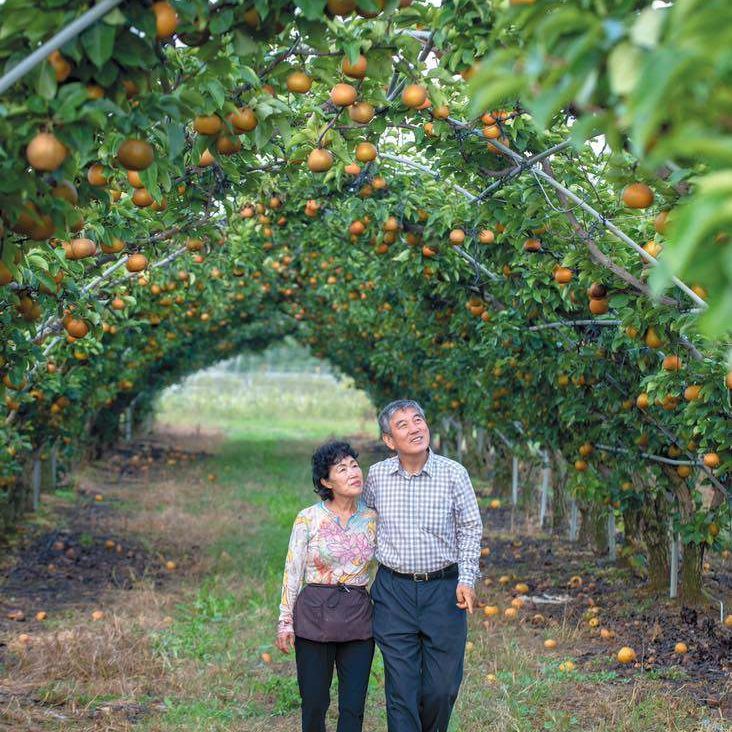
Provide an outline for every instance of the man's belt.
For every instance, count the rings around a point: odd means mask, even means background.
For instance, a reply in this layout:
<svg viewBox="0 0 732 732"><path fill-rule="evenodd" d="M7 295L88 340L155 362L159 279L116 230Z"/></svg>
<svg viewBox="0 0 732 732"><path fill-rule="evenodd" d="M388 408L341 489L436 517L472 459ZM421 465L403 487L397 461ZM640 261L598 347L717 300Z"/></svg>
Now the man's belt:
<svg viewBox="0 0 732 732"><path fill-rule="evenodd" d="M380 565L382 568L395 576L410 579L416 582L421 582L444 578L450 578L458 576L458 564L454 563L435 571L422 573L405 573L399 572L385 565Z"/></svg>

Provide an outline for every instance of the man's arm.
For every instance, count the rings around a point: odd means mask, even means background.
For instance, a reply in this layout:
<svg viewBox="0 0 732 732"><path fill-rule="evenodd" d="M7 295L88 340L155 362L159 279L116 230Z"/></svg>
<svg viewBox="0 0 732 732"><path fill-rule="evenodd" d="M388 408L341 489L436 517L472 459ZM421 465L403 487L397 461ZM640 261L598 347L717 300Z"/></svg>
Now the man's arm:
<svg viewBox="0 0 732 732"><path fill-rule="evenodd" d="M458 547L459 584L474 588L479 576L480 545L483 529L481 516L474 490L467 471L463 468L457 477L455 488L455 510L456 536Z"/></svg>
<svg viewBox="0 0 732 732"><path fill-rule="evenodd" d="M362 497L366 504L370 508L375 509L375 472L372 466L369 470L362 494Z"/></svg>

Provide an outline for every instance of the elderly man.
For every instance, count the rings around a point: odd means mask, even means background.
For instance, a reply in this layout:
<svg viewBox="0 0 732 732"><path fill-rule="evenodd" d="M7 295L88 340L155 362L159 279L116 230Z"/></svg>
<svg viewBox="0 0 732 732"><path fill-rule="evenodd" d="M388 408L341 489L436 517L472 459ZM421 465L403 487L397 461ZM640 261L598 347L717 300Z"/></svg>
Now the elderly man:
<svg viewBox="0 0 732 732"><path fill-rule="evenodd" d="M467 626L466 611L472 613L475 603L474 585L478 577L482 520L468 473L459 463L433 453L430 447L430 432L422 407L413 400L398 400L387 405L378 416L383 441L397 455L371 466L363 495L367 504L378 511L376 555L379 566L371 591L374 607L374 637L384 657L388 732L446 732L462 678Z"/></svg>

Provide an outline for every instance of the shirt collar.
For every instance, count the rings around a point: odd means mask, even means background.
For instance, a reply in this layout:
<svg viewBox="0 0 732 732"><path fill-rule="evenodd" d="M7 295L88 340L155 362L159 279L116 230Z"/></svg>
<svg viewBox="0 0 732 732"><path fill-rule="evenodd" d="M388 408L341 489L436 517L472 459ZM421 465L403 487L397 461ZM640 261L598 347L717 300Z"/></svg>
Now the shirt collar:
<svg viewBox="0 0 732 732"><path fill-rule="evenodd" d="M431 448L428 446L428 459L418 475L425 473L431 477L433 477L435 473L436 462L435 455ZM400 462L398 455L390 458L393 462L389 469L389 474L398 473L407 474Z"/></svg>
<svg viewBox="0 0 732 732"><path fill-rule="evenodd" d="M366 504L362 497L359 497L356 504L356 508L355 512L352 516L358 516L362 514L366 508ZM326 506L325 500L320 500L320 507L326 512L334 516L336 515L331 509Z"/></svg>

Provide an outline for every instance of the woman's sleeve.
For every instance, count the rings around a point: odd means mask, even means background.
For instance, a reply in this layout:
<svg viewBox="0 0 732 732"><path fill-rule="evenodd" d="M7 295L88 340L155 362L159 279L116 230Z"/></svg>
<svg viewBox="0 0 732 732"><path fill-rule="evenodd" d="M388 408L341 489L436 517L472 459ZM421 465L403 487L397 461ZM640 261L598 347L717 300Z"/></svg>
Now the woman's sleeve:
<svg viewBox="0 0 732 732"><path fill-rule="evenodd" d="M279 619L278 624L278 634L294 632L293 627L293 612L296 599L301 589L305 571L309 530L309 521L302 511L296 518L291 533L285 565L282 587Z"/></svg>

